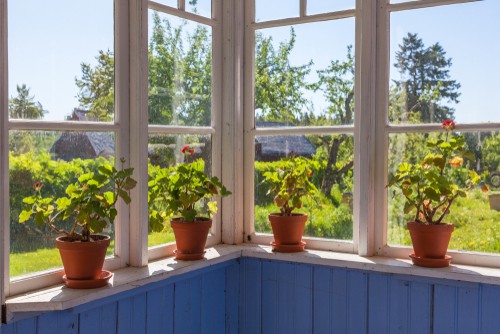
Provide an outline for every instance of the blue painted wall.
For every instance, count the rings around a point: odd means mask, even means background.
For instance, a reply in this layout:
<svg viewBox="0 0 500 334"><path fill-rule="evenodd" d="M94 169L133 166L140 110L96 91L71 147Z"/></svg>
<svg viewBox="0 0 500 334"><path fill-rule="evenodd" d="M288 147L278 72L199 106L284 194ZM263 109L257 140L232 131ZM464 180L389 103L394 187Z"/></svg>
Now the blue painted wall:
<svg viewBox="0 0 500 334"><path fill-rule="evenodd" d="M387 274L340 268L247 258L242 258L122 293L66 311L51 312L0 327L1 334L132 333L241 333L245 334L266 333L427 333L500 333L500 287L482 284Z"/></svg>

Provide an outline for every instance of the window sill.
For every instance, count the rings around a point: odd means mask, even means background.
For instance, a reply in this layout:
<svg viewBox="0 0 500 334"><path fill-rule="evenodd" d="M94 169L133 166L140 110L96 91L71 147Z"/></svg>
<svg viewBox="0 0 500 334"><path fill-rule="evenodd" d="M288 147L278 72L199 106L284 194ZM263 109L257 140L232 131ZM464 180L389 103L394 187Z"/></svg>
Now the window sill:
<svg viewBox="0 0 500 334"><path fill-rule="evenodd" d="M413 266L410 260L381 257L363 257L353 254L311 250L300 253L273 253L268 246L247 244L238 246L220 245L207 249L206 260L188 262L176 261L173 257L153 262L143 268L130 267L114 271L114 275L107 287L87 290L77 290L66 288L63 284L8 298L6 304L7 317L11 322L15 314L29 312L40 312L64 310L107 297L148 284L204 268L233 259L244 257L293 262L380 272L384 273L408 275L421 277L500 285L500 269L459 265L453 265L447 268L425 268Z"/></svg>

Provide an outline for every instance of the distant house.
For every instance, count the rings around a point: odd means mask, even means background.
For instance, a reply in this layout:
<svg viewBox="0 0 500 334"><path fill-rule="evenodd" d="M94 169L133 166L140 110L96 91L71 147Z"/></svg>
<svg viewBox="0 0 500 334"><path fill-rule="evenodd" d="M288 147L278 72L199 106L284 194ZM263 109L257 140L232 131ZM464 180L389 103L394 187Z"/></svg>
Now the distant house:
<svg viewBox="0 0 500 334"><path fill-rule="evenodd" d="M115 149L114 135L110 132L81 132L67 131L62 133L49 150L54 158L69 161L77 158L86 159L95 158L101 156L107 158L114 155ZM76 121L95 121L95 119L89 116L87 116L88 112L83 110L74 109L72 114L66 119Z"/></svg>
<svg viewBox="0 0 500 334"><path fill-rule="evenodd" d="M255 141L255 152L256 160L261 161L276 161L283 157L286 157L293 153L294 155L310 158L316 153L316 149L312 143L303 135L274 135L270 136L256 136ZM256 122L256 127L275 127L294 126L286 123L274 122Z"/></svg>

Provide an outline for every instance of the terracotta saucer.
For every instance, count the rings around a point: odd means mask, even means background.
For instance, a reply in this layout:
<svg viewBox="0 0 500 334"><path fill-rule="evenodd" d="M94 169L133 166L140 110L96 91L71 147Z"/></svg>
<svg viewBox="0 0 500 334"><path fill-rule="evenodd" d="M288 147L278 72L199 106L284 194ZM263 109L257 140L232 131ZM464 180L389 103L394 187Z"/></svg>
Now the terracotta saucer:
<svg viewBox="0 0 500 334"><path fill-rule="evenodd" d="M447 267L449 266L452 259L452 257L448 255L445 255L445 258L441 259L427 258L418 257L413 253L408 256L412 259L413 264L424 267L437 268Z"/></svg>
<svg viewBox="0 0 500 334"><path fill-rule="evenodd" d="M272 251L277 252L287 253L298 252L304 251L306 243L302 241L298 244L281 244L279 245L274 242L276 241L274 241L270 243L272 246Z"/></svg>
<svg viewBox="0 0 500 334"><path fill-rule="evenodd" d="M88 289L99 288L107 285L109 280L114 275L110 271L102 270L99 277L100 278L88 280L68 279L64 274L63 279L67 287L77 289Z"/></svg>
<svg viewBox="0 0 500 334"><path fill-rule="evenodd" d="M203 259L206 252L207 251L203 251L202 253L181 253L177 251L179 250L174 250L175 258L178 260L191 261Z"/></svg>

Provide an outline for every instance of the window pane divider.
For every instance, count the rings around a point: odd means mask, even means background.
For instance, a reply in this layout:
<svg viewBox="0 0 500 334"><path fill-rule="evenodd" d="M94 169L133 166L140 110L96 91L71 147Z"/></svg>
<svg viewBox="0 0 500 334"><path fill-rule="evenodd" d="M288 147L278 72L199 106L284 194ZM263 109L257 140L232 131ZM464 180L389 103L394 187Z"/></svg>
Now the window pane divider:
<svg viewBox="0 0 500 334"><path fill-rule="evenodd" d="M8 129L8 49L8 25L7 0L0 0L0 192L2 195L0 201L0 296L0 301L1 305L5 305L5 296L9 291L9 260L10 238L9 213L9 174L8 170L9 166L9 152Z"/></svg>
<svg viewBox="0 0 500 334"><path fill-rule="evenodd" d="M116 123L85 122L69 121L56 121L52 122L48 121L26 120L16 120L18 119L9 121L8 129L13 130L29 130L62 131L116 131L120 129L120 124Z"/></svg>
<svg viewBox="0 0 500 334"><path fill-rule="evenodd" d="M216 130L212 127L200 127L192 126L194 127L186 126L174 126L152 125L148 125L148 133L163 134L215 134Z"/></svg>
<svg viewBox="0 0 500 334"><path fill-rule="evenodd" d="M389 133L409 133L428 132L443 131L441 124L406 124L402 125L388 125L385 130ZM457 123L455 131L459 132L462 131L500 131L500 123L477 123L473 124L461 123Z"/></svg>
<svg viewBox="0 0 500 334"><path fill-rule="evenodd" d="M301 17L288 18L284 19L273 20L262 22L253 23L249 26L254 29L263 29L284 26L299 24L326 21L341 19L345 18L354 17L356 13L356 9L348 9L350 10L339 11Z"/></svg>
<svg viewBox="0 0 500 334"><path fill-rule="evenodd" d="M300 17L306 17L307 15L307 0L300 0Z"/></svg>
<svg viewBox="0 0 500 334"><path fill-rule="evenodd" d="M392 12L415 9L429 8L430 7L448 5L464 3L468 3L473 2L482 1L484 0L417 0L415 1L406 2L402 3L388 4L387 9Z"/></svg>
<svg viewBox="0 0 500 334"><path fill-rule="evenodd" d="M310 127L304 126L298 126L296 127L286 127L264 128L260 128L252 129L251 132L255 135L272 135L295 134L350 134L354 133L354 126L320 126L318 127L314 126Z"/></svg>
<svg viewBox="0 0 500 334"><path fill-rule="evenodd" d="M209 18L205 17L172 7L152 1L149 1L148 6L150 9L158 11L164 13L172 15L188 20L214 27L218 25L218 22L214 19Z"/></svg>

